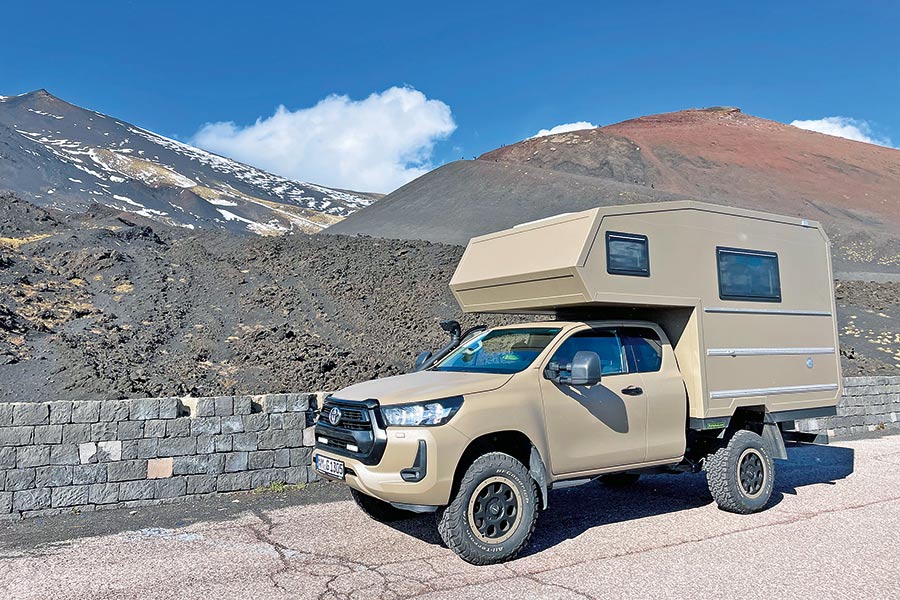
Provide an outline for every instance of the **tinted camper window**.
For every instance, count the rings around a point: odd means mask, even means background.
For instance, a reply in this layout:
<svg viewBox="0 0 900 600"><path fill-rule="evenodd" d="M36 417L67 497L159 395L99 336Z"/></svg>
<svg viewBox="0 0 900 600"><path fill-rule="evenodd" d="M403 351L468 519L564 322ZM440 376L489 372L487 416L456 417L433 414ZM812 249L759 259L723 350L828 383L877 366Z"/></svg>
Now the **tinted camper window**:
<svg viewBox="0 0 900 600"><path fill-rule="evenodd" d="M770 252L717 247L717 254L719 293L721 299L726 300L781 302L780 278L777 254Z"/></svg>
<svg viewBox="0 0 900 600"><path fill-rule="evenodd" d="M613 232L606 232L607 270L610 274L641 276L650 276L648 238L644 235Z"/></svg>

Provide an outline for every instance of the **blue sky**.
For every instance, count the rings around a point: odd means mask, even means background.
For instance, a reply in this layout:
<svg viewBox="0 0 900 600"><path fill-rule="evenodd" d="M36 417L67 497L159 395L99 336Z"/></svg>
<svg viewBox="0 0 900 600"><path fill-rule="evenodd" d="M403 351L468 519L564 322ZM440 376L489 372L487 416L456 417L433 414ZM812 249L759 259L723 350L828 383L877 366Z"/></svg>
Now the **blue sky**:
<svg viewBox="0 0 900 600"><path fill-rule="evenodd" d="M5 51L0 59L0 94L16 94L42 87L71 102L107 113L163 134L206 144L211 149L302 179L335 185L387 188L442 162L471 157L560 124L583 121L602 125L645 114L716 105L736 105L749 113L785 122L840 117L852 118L874 138L900 145L900 2L748 2L736 7L722 2L353 2L91 2L8 3L3 9ZM331 94L347 95L310 111ZM222 122L235 125L202 129L205 124ZM281 104L286 108L278 118L270 119ZM332 129L339 141L323 140ZM266 118L262 127L245 129Z"/></svg>

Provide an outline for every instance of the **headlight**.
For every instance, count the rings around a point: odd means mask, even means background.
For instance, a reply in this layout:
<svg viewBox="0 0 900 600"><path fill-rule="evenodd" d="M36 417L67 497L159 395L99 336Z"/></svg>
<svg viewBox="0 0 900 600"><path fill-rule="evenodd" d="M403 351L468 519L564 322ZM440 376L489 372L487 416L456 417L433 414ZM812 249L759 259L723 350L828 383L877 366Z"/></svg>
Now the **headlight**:
<svg viewBox="0 0 900 600"><path fill-rule="evenodd" d="M447 422L456 414L463 402L462 395L448 398L418 403L407 404L381 407L381 413L388 426L406 426L410 427L425 426L434 426L441 425Z"/></svg>

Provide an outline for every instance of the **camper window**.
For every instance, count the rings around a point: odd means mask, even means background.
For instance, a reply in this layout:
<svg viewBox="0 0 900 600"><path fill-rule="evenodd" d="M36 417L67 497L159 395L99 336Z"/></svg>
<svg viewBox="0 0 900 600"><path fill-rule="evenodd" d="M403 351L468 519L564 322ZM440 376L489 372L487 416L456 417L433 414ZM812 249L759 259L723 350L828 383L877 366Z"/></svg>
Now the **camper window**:
<svg viewBox="0 0 900 600"><path fill-rule="evenodd" d="M607 272L611 274L649 277L650 276L648 238L644 235L615 232L606 232Z"/></svg>
<svg viewBox="0 0 900 600"><path fill-rule="evenodd" d="M717 257L719 293L721 299L728 300L781 302L780 276L777 254L770 252L721 247L717 247Z"/></svg>

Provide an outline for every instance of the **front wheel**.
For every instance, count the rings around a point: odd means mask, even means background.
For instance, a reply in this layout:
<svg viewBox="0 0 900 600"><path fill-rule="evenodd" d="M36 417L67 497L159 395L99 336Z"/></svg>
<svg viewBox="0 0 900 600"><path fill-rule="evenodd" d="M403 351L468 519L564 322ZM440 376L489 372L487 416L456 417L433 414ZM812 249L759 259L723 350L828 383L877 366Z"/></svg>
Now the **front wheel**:
<svg viewBox="0 0 900 600"><path fill-rule="evenodd" d="M749 430L739 430L732 436L727 445L708 457L705 465L709 490L720 508L727 511L742 514L757 512L765 508L771 496L774 486L774 463L767 450L761 436Z"/></svg>
<svg viewBox="0 0 900 600"><path fill-rule="evenodd" d="M520 461L505 453L493 452L478 457L464 474L457 493L449 505L438 511L437 522L440 535L449 548L467 562L478 565L494 564L512 559L525 547L536 525L539 495L537 486L527 469Z"/></svg>

